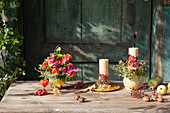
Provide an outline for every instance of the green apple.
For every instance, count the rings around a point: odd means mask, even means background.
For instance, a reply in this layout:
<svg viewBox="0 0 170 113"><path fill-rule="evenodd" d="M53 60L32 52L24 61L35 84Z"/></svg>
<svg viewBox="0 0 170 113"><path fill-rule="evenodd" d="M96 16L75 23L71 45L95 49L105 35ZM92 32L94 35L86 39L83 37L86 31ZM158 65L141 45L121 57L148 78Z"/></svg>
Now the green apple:
<svg viewBox="0 0 170 113"><path fill-rule="evenodd" d="M152 87L155 88L160 84L158 84L158 80L155 78L151 79L148 81L148 85L150 89Z"/></svg>
<svg viewBox="0 0 170 113"><path fill-rule="evenodd" d="M161 95L163 95L167 93L167 89L165 85L159 85L157 88L157 93Z"/></svg>
<svg viewBox="0 0 170 113"><path fill-rule="evenodd" d="M167 88L168 86L168 90L170 90L170 83L169 81Z"/></svg>
<svg viewBox="0 0 170 113"><path fill-rule="evenodd" d="M158 80L158 84L160 85L164 82L163 81L162 77L158 76L154 77Z"/></svg>

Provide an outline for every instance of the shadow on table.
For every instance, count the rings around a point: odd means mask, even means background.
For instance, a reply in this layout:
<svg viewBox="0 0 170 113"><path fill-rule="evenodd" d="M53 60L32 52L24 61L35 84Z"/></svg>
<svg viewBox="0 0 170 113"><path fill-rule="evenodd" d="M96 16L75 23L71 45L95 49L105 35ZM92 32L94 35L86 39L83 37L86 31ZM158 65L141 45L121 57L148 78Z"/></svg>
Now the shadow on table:
<svg viewBox="0 0 170 113"><path fill-rule="evenodd" d="M162 107L163 106L159 107L155 105L152 105L144 107L137 107L127 109L129 110L133 110L137 111L139 110L142 111L140 110L145 111L152 111L153 108L153 111L157 111L157 112L162 111L160 112L168 113L168 110L170 113L170 106L169 108L170 104L169 104L167 105L166 105ZM155 110L155 109L156 109L157 110Z"/></svg>

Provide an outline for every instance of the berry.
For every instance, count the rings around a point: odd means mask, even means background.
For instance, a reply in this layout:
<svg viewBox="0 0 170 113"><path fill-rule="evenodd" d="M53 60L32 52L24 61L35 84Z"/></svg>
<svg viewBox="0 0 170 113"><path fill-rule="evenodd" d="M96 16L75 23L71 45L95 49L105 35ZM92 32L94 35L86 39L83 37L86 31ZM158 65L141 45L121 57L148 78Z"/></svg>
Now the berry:
<svg viewBox="0 0 170 113"><path fill-rule="evenodd" d="M40 89L37 91L42 92L42 90Z"/></svg>
<svg viewBox="0 0 170 113"><path fill-rule="evenodd" d="M40 92L38 92L39 96L41 96L43 94Z"/></svg>
<svg viewBox="0 0 170 113"><path fill-rule="evenodd" d="M47 94L47 91L45 91L45 94Z"/></svg>
<svg viewBox="0 0 170 113"><path fill-rule="evenodd" d="M38 92L35 92L35 95L38 95Z"/></svg>
<svg viewBox="0 0 170 113"><path fill-rule="evenodd" d="M45 94L45 92L44 90L41 94L43 94L41 95Z"/></svg>
<svg viewBox="0 0 170 113"><path fill-rule="evenodd" d="M44 88L42 91L46 91Z"/></svg>

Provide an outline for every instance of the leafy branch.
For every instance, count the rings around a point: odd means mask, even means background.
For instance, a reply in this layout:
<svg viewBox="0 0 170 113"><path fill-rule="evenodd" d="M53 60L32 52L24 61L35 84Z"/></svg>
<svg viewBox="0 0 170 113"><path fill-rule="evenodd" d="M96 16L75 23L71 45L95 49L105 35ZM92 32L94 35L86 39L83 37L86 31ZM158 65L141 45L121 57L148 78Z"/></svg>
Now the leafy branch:
<svg viewBox="0 0 170 113"><path fill-rule="evenodd" d="M0 95L3 96L10 85L12 83L16 81L17 77L18 74L23 75L25 74L23 67L25 67L26 63L23 57L22 50L21 48L23 43L23 39L24 37L19 33L17 28L14 27L16 26L9 24L11 23L4 20L2 19L7 16L5 15L8 13L9 9L13 9L14 11L18 6L19 8L19 2L16 0L1 0L0 3L0 49L1 55L0 53L0 58L2 61L0 65Z"/></svg>

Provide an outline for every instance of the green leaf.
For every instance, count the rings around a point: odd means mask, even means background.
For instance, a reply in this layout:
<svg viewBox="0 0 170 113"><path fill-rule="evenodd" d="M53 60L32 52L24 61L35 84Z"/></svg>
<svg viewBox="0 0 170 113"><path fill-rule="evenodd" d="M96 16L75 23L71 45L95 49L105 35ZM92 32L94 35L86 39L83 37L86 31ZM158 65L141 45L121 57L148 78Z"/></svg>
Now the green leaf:
<svg viewBox="0 0 170 113"><path fill-rule="evenodd" d="M3 48L1 49L6 50L6 47L4 46L1 47Z"/></svg>
<svg viewBox="0 0 170 113"><path fill-rule="evenodd" d="M15 6L18 7L20 6L20 3L19 2L15 2Z"/></svg>
<svg viewBox="0 0 170 113"><path fill-rule="evenodd" d="M3 34L0 34L1 39L3 36Z"/></svg>
<svg viewBox="0 0 170 113"><path fill-rule="evenodd" d="M14 32L10 31L9 32L10 35L14 35Z"/></svg>

